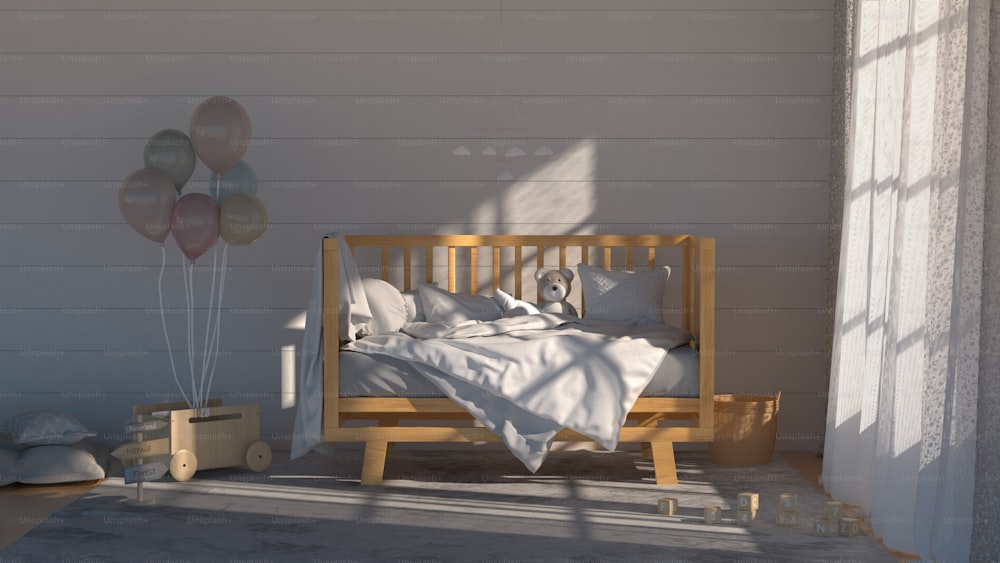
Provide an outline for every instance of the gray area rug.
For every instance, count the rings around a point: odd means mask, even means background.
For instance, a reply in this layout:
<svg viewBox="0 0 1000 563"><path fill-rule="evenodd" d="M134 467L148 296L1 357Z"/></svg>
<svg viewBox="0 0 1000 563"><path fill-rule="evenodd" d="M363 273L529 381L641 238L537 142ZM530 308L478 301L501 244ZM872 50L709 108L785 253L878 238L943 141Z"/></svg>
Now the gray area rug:
<svg viewBox="0 0 1000 563"><path fill-rule="evenodd" d="M221 469L198 472L192 480L180 483L166 479L146 485L146 496L155 498L155 505L138 506L124 502L135 497L135 485L124 485L119 472L0 553L2 561L254 562L301 561L313 562L382 561L392 562L623 561L662 562L702 561L771 562L783 561L890 562L895 560L870 537L820 537L809 534L809 516L822 512L825 497L778 454L770 465L738 469L714 465L703 452L678 452L679 486L658 488L653 482L652 465L633 452L553 452L537 475L531 475L506 452L469 446L465 451L398 450L387 465L385 485L360 488L361 451L354 449L337 450L333 456L314 453L292 462L285 452L275 452L273 465L260 475L245 469ZM803 523L795 529L774 524L778 495L784 492L798 493ZM759 492L761 504L756 527L736 527L734 506L738 492ZM718 504L725 509L723 525L705 525L702 518L705 504ZM656 501L665 495L680 499L678 516L657 515Z"/></svg>

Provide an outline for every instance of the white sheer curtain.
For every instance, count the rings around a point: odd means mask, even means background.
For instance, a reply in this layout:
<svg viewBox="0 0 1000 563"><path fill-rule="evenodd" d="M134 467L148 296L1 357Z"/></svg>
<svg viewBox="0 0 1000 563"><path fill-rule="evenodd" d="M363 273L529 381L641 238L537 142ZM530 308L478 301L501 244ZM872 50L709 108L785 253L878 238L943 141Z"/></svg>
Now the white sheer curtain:
<svg viewBox="0 0 1000 563"><path fill-rule="evenodd" d="M860 507L887 546L939 561L968 561L971 537L975 464L977 391L983 246L983 202L985 190L990 1L855 0L854 9L853 79L841 247L823 481L832 497Z"/></svg>

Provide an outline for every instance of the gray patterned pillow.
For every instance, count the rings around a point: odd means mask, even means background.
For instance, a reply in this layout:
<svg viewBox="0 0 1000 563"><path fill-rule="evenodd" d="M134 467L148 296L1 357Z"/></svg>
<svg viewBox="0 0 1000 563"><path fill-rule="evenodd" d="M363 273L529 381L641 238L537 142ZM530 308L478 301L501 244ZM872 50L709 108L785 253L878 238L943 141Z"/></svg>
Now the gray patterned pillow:
<svg viewBox="0 0 1000 563"><path fill-rule="evenodd" d="M663 305L667 284L670 274L670 268L666 266L659 267L652 270L636 272L624 271L610 271L580 263L577 267L582 288L587 318L614 321L665 322Z"/></svg>
<svg viewBox="0 0 1000 563"><path fill-rule="evenodd" d="M68 413L56 410L33 410L13 416L5 423L4 430L11 435L12 441L17 444L30 446L51 445L63 445L75 443L86 437L95 436L95 432L89 432L78 420Z"/></svg>

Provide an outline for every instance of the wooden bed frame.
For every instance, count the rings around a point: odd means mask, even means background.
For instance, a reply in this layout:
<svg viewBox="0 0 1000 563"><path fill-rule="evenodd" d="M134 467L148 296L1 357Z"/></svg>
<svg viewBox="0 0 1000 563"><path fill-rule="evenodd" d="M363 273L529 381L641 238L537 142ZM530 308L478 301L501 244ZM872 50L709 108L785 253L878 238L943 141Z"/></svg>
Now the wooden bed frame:
<svg viewBox="0 0 1000 563"><path fill-rule="evenodd" d="M656 267L658 248L680 247L682 256L681 325L696 336L691 346L699 351L700 391L696 398L638 398L627 418L637 424L621 428L620 442L642 442L644 457L653 461L657 485L677 484L673 442L710 442L714 440L714 393L715 239L691 236L639 235L357 235L345 237L356 257L362 248L375 247L381 263L373 268L386 280L411 290L416 280L439 281L433 274L446 272L448 290L454 292L460 279L476 294L480 287L479 270L491 268L480 264L480 248L491 253L492 289L500 288L503 270L511 270L500 259L513 253L513 297L521 299L524 274L534 274L534 268L524 268L524 251L535 252L537 268L554 267L545 263L545 249L558 249L559 268L567 267L567 249L579 249L581 263L589 263L591 255L599 255L604 268L616 267L631 270L637 262L644 268ZM395 442L497 442L501 438L484 428L467 425L472 417L449 398L343 398L339 392L338 276L339 252L337 239L327 237L323 244L323 318L324 382L323 439L329 442L365 442L361 485L381 484L386 460ZM400 426L400 420L464 421L455 426ZM593 441L584 435L565 429L556 434L556 441ZM362 261L358 262L363 277L376 277ZM347 420L371 421L367 426L344 426ZM435 265L435 256L447 255L446 268ZM414 249L423 249L417 255L419 265L413 262Z"/></svg>

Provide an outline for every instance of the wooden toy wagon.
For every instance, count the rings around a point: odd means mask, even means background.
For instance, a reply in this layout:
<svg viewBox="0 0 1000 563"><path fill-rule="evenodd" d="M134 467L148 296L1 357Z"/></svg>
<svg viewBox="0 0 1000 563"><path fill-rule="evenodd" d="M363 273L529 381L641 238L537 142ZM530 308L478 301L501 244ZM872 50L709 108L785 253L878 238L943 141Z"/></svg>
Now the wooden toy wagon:
<svg viewBox="0 0 1000 563"><path fill-rule="evenodd" d="M158 456L169 456L169 472L176 481L187 481L199 470L227 467L246 466L257 473L265 470L271 464L272 454L270 446L260 439L260 413L258 404L222 406L220 399L210 399L206 408L189 409L186 403L180 402L138 405L133 406L133 422L129 425L134 441L119 448L117 457L140 464ZM147 481L160 477L150 475Z"/></svg>

